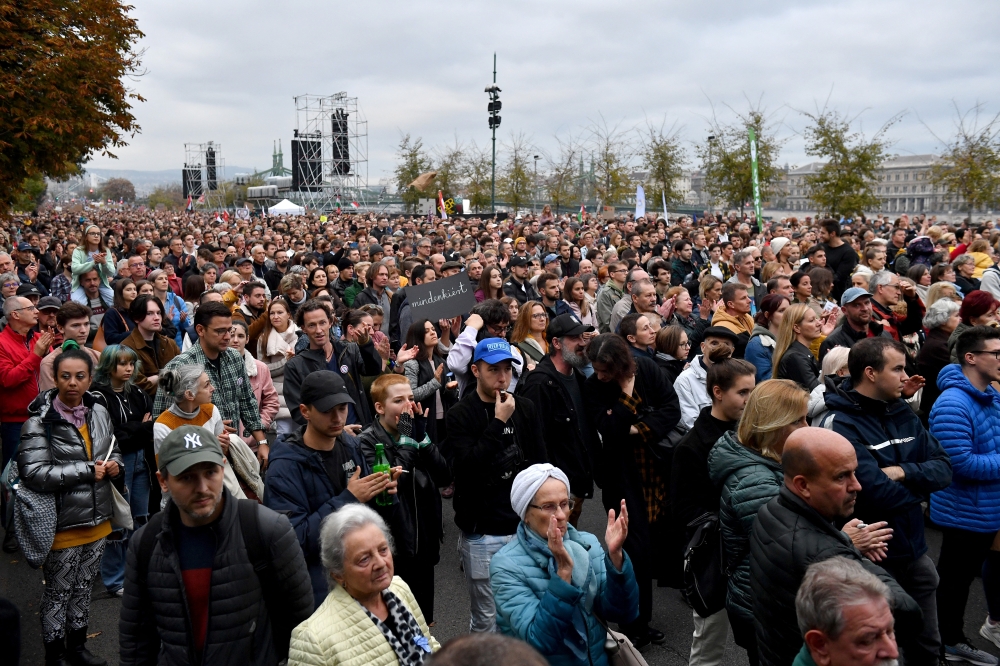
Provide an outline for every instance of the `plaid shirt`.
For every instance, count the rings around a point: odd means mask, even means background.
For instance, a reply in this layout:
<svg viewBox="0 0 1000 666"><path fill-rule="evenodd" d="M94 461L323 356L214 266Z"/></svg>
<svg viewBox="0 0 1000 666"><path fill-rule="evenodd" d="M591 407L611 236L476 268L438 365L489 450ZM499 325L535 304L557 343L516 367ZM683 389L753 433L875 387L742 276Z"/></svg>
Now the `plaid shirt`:
<svg viewBox="0 0 1000 666"><path fill-rule="evenodd" d="M244 429L244 436L248 436L254 431L263 430L258 403L252 390L245 366L244 358L233 349L228 349L220 355L220 371L216 372L215 368L207 359L199 343L170 361L161 371L172 369L178 366L196 364L203 366L214 387L213 402L220 412L223 420L231 420L234 427L241 422ZM158 387L151 416L154 420L169 407L170 401Z"/></svg>

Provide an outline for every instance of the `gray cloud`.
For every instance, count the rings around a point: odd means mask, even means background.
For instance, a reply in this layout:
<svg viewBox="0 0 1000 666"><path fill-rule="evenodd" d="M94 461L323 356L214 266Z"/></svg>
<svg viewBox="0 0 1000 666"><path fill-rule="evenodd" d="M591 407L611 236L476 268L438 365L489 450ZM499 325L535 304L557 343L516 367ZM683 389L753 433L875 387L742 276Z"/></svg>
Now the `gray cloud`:
<svg viewBox="0 0 1000 666"><path fill-rule="evenodd" d="M789 138L781 158L794 165L807 162L798 133L805 124L797 109L813 110L828 98L834 108L861 116L860 125L870 133L899 111L907 114L891 131L898 154L930 152L939 146L923 123L944 137L952 127L953 101L966 108L981 100L994 112L1000 107L1000 81L994 71L1000 52L993 30L1000 22L1000 4L961 0L949 2L912 1L617 2L598 1L416 2L333 3L308 0L234 2L230 0L157 2L140 0L134 11L145 36L147 74L133 85L147 100L134 111L143 129L114 161L97 157L94 167L142 169L181 168L184 142L220 141L227 164L261 168L269 167L272 141L281 137L286 146L295 122L293 96L304 93L331 94L343 90L356 97L369 123L369 181L392 174L396 146L403 131L423 138L426 147L461 141L489 144L484 87L491 81L493 51L498 53L498 78L504 105L500 139L522 131L542 149L555 149L555 134L580 134L600 113L611 123L677 122L686 141L703 139L713 107L723 120L759 98L782 122L778 132Z"/></svg>

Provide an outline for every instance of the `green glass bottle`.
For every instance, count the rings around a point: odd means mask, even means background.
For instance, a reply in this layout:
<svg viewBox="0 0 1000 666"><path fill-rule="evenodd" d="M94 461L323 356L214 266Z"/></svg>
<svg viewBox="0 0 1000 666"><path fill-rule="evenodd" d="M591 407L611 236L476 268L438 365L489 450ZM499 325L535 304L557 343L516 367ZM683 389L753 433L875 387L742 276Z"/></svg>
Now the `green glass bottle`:
<svg viewBox="0 0 1000 666"><path fill-rule="evenodd" d="M372 468L373 473L384 473L389 474L391 469L384 452L384 445L380 443L376 443L376 455L374 464ZM384 491L376 497L376 504L379 506L389 506L393 503L388 491Z"/></svg>

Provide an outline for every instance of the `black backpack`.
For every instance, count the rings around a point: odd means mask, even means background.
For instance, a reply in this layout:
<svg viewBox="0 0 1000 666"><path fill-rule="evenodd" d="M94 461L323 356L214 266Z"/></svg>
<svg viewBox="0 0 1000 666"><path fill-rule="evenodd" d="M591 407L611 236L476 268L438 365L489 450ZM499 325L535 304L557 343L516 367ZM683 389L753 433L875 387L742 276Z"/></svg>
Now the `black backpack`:
<svg viewBox="0 0 1000 666"><path fill-rule="evenodd" d="M691 535L685 548L684 559L682 594L692 607L701 617L706 618L725 608L728 577L743 558L744 552L727 566L721 536L719 515L707 512L687 524L687 533Z"/></svg>
<svg viewBox="0 0 1000 666"><path fill-rule="evenodd" d="M282 595L267 547L261 539L258 512L259 504L253 500L238 500L238 517L246 551L262 590L263 601L267 609L271 625L273 645L279 662L288 658L291 631L294 627L291 621L292 613L287 609L286 598ZM141 537L137 553L138 583L144 604L151 603L146 595L148 570L151 558L166 511L161 511L151 516Z"/></svg>

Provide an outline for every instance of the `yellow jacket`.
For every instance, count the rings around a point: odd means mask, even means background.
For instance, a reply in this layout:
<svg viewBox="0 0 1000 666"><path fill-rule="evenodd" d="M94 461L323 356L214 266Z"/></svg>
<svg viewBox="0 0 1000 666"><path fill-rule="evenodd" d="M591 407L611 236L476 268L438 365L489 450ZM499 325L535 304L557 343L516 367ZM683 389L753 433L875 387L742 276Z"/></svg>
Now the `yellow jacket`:
<svg viewBox="0 0 1000 666"><path fill-rule="evenodd" d="M312 616L294 629L291 636L288 666L393 666L398 664L398 659L383 635L365 612L361 605L339 586L332 590ZM393 578L389 588L403 603L413 615L430 644L432 651L440 650L440 644L431 634L420 609L407 584L398 576Z"/></svg>
<svg viewBox="0 0 1000 666"><path fill-rule="evenodd" d="M754 320L749 314L745 314L740 317L736 317L727 313L721 306L716 310L711 323L712 326L721 326L731 331L737 335L744 333L751 336L754 326Z"/></svg>
<svg viewBox="0 0 1000 666"><path fill-rule="evenodd" d="M970 252L967 254L975 259L975 269L973 273L973 279L981 279L985 270L994 265L994 262L988 254L980 252Z"/></svg>

